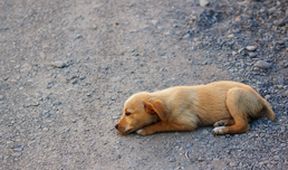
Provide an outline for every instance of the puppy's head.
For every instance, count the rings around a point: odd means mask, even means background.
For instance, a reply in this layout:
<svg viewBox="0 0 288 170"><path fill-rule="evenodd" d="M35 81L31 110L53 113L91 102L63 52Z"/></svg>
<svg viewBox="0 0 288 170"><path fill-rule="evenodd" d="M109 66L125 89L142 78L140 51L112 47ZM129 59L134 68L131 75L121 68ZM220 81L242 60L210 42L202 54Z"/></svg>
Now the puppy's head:
<svg viewBox="0 0 288 170"><path fill-rule="evenodd" d="M125 135L135 131L146 126L154 123L161 120L161 116L163 118L164 111L162 102L159 100L151 99L151 97L150 93L146 92L141 92L133 95L129 98L128 98L124 104L124 106L121 118L115 126L115 128L121 133L119 134Z"/></svg>

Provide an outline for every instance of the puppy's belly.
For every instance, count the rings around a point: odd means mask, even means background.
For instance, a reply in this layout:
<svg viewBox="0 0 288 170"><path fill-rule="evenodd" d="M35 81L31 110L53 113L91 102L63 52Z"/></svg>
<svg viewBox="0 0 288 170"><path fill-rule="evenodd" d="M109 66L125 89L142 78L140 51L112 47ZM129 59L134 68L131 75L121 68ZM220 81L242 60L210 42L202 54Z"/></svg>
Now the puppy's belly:
<svg viewBox="0 0 288 170"><path fill-rule="evenodd" d="M221 109L217 109L219 110L214 110L202 111L198 112L197 115L199 118L199 125L205 126L209 125L213 125L215 122L225 119L230 119L232 118L228 111L229 110Z"/></svg>
<svg viewBox="0 0 288 170"><path fill-rule="evenodd" d="M215 107L215 105L210 105L210 107L197 107L193 106L189 108L174 111L170 118L170 121L176 122L180 124L186 125L205 126L212 125L216 122L221 120L226 119L232 118L228 111L224 105L220 107Z"/></svg>

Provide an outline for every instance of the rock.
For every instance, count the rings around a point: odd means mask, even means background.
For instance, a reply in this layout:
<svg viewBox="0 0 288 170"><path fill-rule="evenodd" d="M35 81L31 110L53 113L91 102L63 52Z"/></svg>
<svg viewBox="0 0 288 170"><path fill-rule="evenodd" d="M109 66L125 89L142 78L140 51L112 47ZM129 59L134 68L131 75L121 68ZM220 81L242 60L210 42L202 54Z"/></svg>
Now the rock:
<svg viewBox="0 0 288 170"><path fill-rule="evenodd" d="M169 157L168 160L170 162L175 162L176 160L176 158L174 157Z"/></svg>
<svg viewBox="0 0 288 170"><path fill-rule="evenodd" d="M237 52L237 53L241 53L244 49L245 48L240 48Z"/></svg>
<svg viewBox="0 0 288 170"><path fill-rule="evenodd" d="M250 52L248 53L249 57L253 58L257 56L257 53L254 52Z"/></svg>
<svg viewBox="0 0 288 170"><path fill-rule="evenodd" d="M51 105L55 106L59 106L62 105L62 102L60 101L56 101Z"/></svg>
<svg viewBox="0 0 288 170"><path fill-rule="evenodd" d="M50 81L49 83L48 81L47 88L48 89L52 88L55 84L55 82L54 81Z"/></svg>
<svg viewBox="0 0 288 170"><path fill-rule="evenodd" d="M113 118L111 119L115 120L119 119L120 116L119 115L115 115L111 117Z"/></svg>
<svg viewBox="0 0 288 170"><path fill-rule="evenodd" d="M80 78L79 78L81 81L87 78L85 77L87 76L80 76Z"/></svg>
<svg viewBox="0 0 288 170"><path fill-rule="evenodd" d="M23 151L24 147L25 146L21 144L17 144L12 147L13 151L18 152L19 152Z"/></svg>
<svg viewBox="0 0 288 170"><path fill-rule="evenodd" d="M21 73L25 72L29 72L32 68L32 66L30 64L26 63L22 65L20 69L20 72L23 72Z"/></svg>
<svg viewBox="0 0 288 170"><path fill-rule="evenodd" d="M232 51L232 55L235 56L237 53L238 52Z"/></svg>
<svg viewBox="0 0 288 170"><path fill-rule="evenodd" d="M183 36L183 39L188 39L192 37L192 33L188 32Z"/></svg>
<svg viewBox="0 0 288 170"><path fill-rule="evenodd" d="M205 158L204 158L200 156L197 158L198 163L199 162L201 162L205 161Z"/></svg>
<svg viewBox="0 0 288 170"><path fill-rule="evenodd" d="M287 68L288 66L288 60L286 60L281 63L284 68Z"/></svg>
<svg viewBox="0 0 288 170"><path fill-rule="evenodd" d="M51 111L48 111L44 110L40 115L44 118L48 118L52 115Z"/></svg>
<svg viewBox="0 0 288 170"><path fill-rule="evenodd" d="M254 62L254 67L262 69L269 69L272 65L272 64L262 60L257 61L255 64Z"/></svg>
<svg viewBox="0 0 288 170"><path fill-rule="evenodd" d="M55 68L64 68L68 67L73 64L72 60L67 61L63 61L59 60L57 61L55 61L51 63L51 66Z"/></svg>
<svg viewBox="0 0 288 170"><path fill-rule="evenodd" d="M0 95L0 101L4 100L4 95Z"/></svg>
<svg viewBox="0 0 288 170"><path fill-rule="evenodd" d="M158 24L158 20L151 20L151 22L153 25L157 25Z"/></svg>
<svg viewBox="0 0 288 170"><path fill-rule="evenodd" d="M176 166L176 170L183 170L185 168L182 166L178 166L177 168Z"/></svg>
<svg viewBox="0 0 288 170"><path fill-rule="evenodd" d="M78 83L78 80L77 79L73 79L71 83L74 85Z"/></svg>
<svg viewBox="0 0 288 170"><path fill-rule="evenodd" d="M271 95L265 95L265 99L268 100L271 98Z"/></svg>
<svg viewBox="0 0 288 170"><path fill-rule="evenodd" d="M257 46L251 46L253 45L245 47L246 50L251 51L255 51L257 48Z"/></svg>
<svg viewBox="0 0 288 170"><path fill-rule="evenodd" d="M233 161L232 160L229 164L229 166L233 167L237 166L237 163Z"/></svg>
<svg viewBox="0 0 288 170"><path fill-rule="evenodd" d="M75 37L75 39L80 39L84 37L80 34L77 34Z"/></svg>
<svg viewBox="0 0 288 170"><path fill-rule="evenodd" d="M23 107L28 108L28 107L39 106L40 105L38 101L35 99L29 97L27 98L26 98L24 102Z"/></svg>
<svg viewBox="0 0 288 170"><path fill-rule="evenodd" d="M234 38L235 37L234 34L231 34L227 35L227 38Z"/></svg>
<svg viewBox="0 0 288 170"><path fill-rule="evenodd" d="M209 1L207 0L199 0L199 2L200 6L205 7L209 5Z"/></svg>

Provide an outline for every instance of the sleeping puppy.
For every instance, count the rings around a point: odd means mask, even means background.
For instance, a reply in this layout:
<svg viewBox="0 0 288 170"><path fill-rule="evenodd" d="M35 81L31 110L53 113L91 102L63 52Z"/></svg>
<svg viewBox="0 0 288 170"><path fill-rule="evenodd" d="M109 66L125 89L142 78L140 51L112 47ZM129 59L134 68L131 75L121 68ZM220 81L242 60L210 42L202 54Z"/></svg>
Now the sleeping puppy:
<svg viewBox="0 0 288 170"><path fill-rule="evenodd" d="M250 119L258 118L264 116L268 117L271 121L275 119L275 115L269 103L262 97L251 87L242 83L230 81L219 81L204 85L190 86L178 86L150 93L148 92L140 92L133 95L125 102L122 116L115 127L122 135L125 135L134 132L144 136L153 134L157 132L180 131L190 131L194 130L199 126L203 126L214 125L213 134L217 135L243 133L249 129L248 123Z"/></svg>

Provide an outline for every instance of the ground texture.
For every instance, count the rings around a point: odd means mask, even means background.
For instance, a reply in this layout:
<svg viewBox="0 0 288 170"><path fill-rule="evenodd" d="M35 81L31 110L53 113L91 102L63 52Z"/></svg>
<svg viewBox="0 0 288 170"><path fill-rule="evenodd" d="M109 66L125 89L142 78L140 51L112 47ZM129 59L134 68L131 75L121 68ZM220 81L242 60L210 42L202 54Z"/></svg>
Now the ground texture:
<svg viewBox="0 0 288 170"><path fill-rule="evenodd" d="M78 169L139 169L143 170L194 169L288 169L288 45L288 1L258 0L210 0L209 4L200 6L197 0L81 0L0 0L0 157L0 169L6 170L25 169L29 170ZM120 115L123 103L127 97L136 92L144 90L151 91L177 85L190 85L210 82L215 80L235 80L250 84L255 88L272 104L277 116L276 123L262 119L252 122L249 133L238 135L213 136L211 127L201 128L194 132L186 133L166 133L143 137L134 134L124 137L117 134L113 125Z"/></svg>

